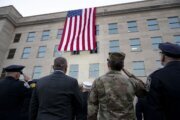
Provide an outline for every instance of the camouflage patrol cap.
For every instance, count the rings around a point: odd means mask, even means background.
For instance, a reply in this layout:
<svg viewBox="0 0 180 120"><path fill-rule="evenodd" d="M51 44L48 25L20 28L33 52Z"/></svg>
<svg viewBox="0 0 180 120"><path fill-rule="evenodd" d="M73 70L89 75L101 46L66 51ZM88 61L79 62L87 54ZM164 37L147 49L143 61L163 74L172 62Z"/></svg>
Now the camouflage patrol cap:
<svg viewBox="0 0 180 120"><path fill-rule="evenodd" d="M108 61L124 61L125 57L125 53L121 52L111 52L113 53L109 53L109 56Z"/></svg>

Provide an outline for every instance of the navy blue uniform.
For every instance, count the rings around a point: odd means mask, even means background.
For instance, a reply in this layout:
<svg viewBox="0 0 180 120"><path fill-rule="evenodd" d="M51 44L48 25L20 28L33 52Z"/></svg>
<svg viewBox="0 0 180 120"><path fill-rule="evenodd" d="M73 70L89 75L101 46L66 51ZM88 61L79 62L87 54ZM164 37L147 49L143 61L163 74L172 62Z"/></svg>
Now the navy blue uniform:
<svg viewBox="0 0 180 120"><path fill-rule="evenodd" d="M149 79L150 87L147 97L148 109L148 120L180 120L180 61L171 61L173 62L169 62L165 67L161 69L156 71L150 75Z"/></svg>
<svg viewBox="0 0 180 120"><path fill-rule="evenodd" d="M5 77L4 79L0 80L0 120L27 120L28 118L29 100L30 102L31 93L30 89L28 89L24 86L24 82L17 80L12 77Z"/></svg>

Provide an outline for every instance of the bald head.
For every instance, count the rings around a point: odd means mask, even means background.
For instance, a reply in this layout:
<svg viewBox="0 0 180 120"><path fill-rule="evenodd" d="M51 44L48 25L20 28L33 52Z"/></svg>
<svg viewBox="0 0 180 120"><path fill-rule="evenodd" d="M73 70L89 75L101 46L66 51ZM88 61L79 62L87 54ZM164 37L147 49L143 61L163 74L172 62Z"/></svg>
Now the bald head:
<svg viewBox="0 0 180 120"><path fill-rule="evenodd" d="M65 72L66 72L67 68L67 60L66 59L62 57L59 57L54 60L54 65L53 66L54 70L61 70Z"/></svg>

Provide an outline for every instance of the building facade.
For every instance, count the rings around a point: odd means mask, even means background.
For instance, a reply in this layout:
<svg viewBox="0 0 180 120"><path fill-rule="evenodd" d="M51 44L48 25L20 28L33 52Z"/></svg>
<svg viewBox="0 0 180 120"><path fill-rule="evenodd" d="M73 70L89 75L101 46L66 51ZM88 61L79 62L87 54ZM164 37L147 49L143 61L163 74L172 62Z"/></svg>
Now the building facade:
<svg viewBox="0 0 180 120"><path fill-rule="evenodd" d="M125 68L140 78L146 81L146 77L155 70L161 67L158 46L159 43L164 42L171 42L180 44L180 0L148 0L144 1L122 4L99 7L97 8L96 19L96 31L97 49L90 51L59 52L58 53L57 47L60 41L67 12L62 12L24 17L12 6L1 7L0 10L0 72L3 73L3 67L13 64L18 64L25 65L24 73L26 73L34 79L50 74L53 71L52 68L54 57L62 56L68 59L68 69L67 74L78 79L79 82L86 81L92 81L97 77L102 75L108 71L107 62L108 52L121 51L126 52Z"/></svg>

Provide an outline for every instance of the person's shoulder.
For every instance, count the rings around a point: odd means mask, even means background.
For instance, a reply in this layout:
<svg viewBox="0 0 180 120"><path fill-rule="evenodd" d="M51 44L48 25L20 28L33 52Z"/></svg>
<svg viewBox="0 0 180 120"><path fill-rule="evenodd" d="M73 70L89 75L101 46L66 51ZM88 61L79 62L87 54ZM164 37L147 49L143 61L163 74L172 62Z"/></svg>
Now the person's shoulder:
<svg viewBox="0 0 180 120"><path fill-rule="evenodd" d="M162 74L163 71L164 73L165 68L161 68L157 70L155 70L152 74L151 72L150 77L154 76L158 76Z"/></svg>

